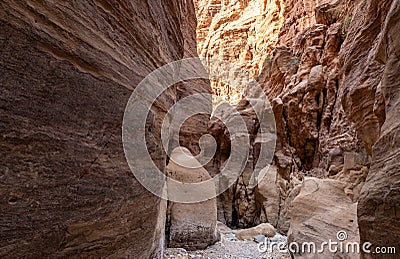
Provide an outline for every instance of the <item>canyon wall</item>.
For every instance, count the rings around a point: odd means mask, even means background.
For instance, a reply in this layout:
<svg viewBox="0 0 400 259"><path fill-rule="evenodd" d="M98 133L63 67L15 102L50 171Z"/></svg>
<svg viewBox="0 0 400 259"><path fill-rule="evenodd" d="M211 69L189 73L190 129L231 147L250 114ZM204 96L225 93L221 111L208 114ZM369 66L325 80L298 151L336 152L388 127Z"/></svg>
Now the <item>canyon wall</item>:
<svg viewBox="0 0 400 259"><path fill-rule="evenodd" d="M134 178L126 162L122 146L121 127L125 106L135 86L150 72L167 63L195 54L195 46L187 46L189 39L194 39L195 20L193 3L189 1L120 1L112 3L108 1L19 1L7 0L0 3L1 86L0 105L2 116L0 124L1 176L1 198L0 255L11 257L64 257L68 256L162 258L166 203L145 190ZM186 90L197 85L189 84L169 88L154 104L148 118L146 133L146 140L152 160L163 171L165 166L166 156L161 147L160 131L163 118L167 110ZM202 87L196 91L210 92L208 84L203 82ZM206 130L207 120L202 120L203 129L199 126L199 131ZM197 146L186 140L187 147ZM195 126L192 134L198 134Z"/></svg>
<svg viewBox="0 0 400 259"><path fill-rule="evenodd" d="M278 34L271 33L263 43L268 52L262 55L266 60L258 70L254 64L261 58L256 55L249 61L237 58L246 55L246 47L239 48L237 53L227 51L223 54L217 52L213 45L224 46L224 50L233 50L237 46L245 46L253 41L247 38L240 43L241 35L227 37L215 30L214 23L220 28L239 26L230 14L240 17L246 13L247 7L239 5L243 1L226 1L228 5L210 14L214 7L208 7L209 19L201 18L198 30L198 39L204 43L199 46L199 53L207 58L216 58L236 62L255 76L267 94L274 112L277 134L277 141L273 164L257 188L247 189L244 196L237 192L226 199L223 194L220 198L223 212L218 216L232 226L249 227L261 222L269 222L285 233L289 230L291 217L304 218L320 217L316 212L298 209L302 197L293 202L300 193L307 193L308 186L300 183L309 177L327 178L341 182L343 190L330 197L324 204L333 204L337 196L343 200L343 206L350 206L353 215L358 201L358 222L352 217L350 225L343 224L343 229L352 229L352 234L358 235L354 229L359 222L360 236L351 237L381 245L398 246L399 221L398 214L399 191L398 147L398 124L393 118L398 115L398 86L396 82L399 72L398 42L394 32L398 26L399 1L363 1L331 0L327 1L280 1L279 21L271 24L272 28L278 27ZM217 120L211 119L209 131L221 140L214 168L218 172L229 154L229 139ZM291 240L307 241L307 225L303 228L297 224L291 231ZM330 217L322 217L321 223L311 226L317 229L329 225ZM249 152L255 154L251 159L258 161L256 146L253 142L249 147ZM247 128L255 140L257 135L257 123ZM334 181L325 181L326 189L335 190ZM216 112L223 113L233 107L220 107ZM224 86L214 91L229 95ZM243 211L238 204L254 204ZM239 180L234 187L237 191L243 187ZM256 25L242 23L239 27L248 28ZM323 238L333 238L338 230L332 227L332 236ZM245 121L251 118L252 114L242 114ZM232 108L246 110L240 103ZM250 0L248 7L259 2ZM224 21L222 14L228 14ZM272 15L264 10L266 16ZM197 9L204 13L204 9Z"/></svg>
<svg viewBox="0 0 400 259"><path fill-rule="evenodd" d="M356 129L348 119L340 101L343 90L339 87L342 78L340 74L339 53L347 35L348 25L355 3L351 1L327 1L319 5L314 1L281 1L279 12L282 17L280 23L272 23L271 27L278 28L271 33L263 36L275 40L267 44L268 51L259 55L265 58L259 73L254 70L249 74L258 75L257 80L267 95L273 109L278 137L273 165L277 169L267 175L271 178L264 181L275 181L274 198L269 197L269 202L265 201L265 194L257 190L247 190L247 194L254 193L251 203L256 200L252 212L246 211L247 223L241 226L249 226L273 218L274 225L284 232L288 232L289 209L290 201L298 194L300 181L306 176L339 178L349 183L347 193L356 200L366 176L366 167L368 163L368 155ZM232 37L220 37L216 42L228 49L232 49ZM258 162L257 145L255 141L249 148L251 153L255 150L252 159ZM257 139L258 129L257 124L248 127L250 135ZM263 18L274 16L270 12L277 9L264 10ZM200 54L204 56L203 52L212 53L213 48L209 49L204 44ZM213 135L224 134L222 130L215 134L215 128L212 124L209 128ZM212 54L210 58L225 59L224 55ZM232 213L238 218L243 218L235 208ZM253 120L249 114L245 114L244 120ZM279 210L268 208L270 202ZM237 11L242 14L246 12L246 7ZM247 109L239 102L238 109ZM230 19L226 19L227 24L236 23ZM234 54L227 59L235 62ZM241 66L252 71L253 66ZM354 176L356 180L350 180L349 172ZM243 60L235 61L241 63L252 64ZM198 35L203 29L198 27ZM224 29L230 25L221 25ZM229 147L228 143L223 145L223 147ZM216 15L212 20L219 19ZM215 34L210 32L210 37ZM264 27L269 25L267 21ZM243 48L238 51L244 52Z"/></svg>
<svg viewBox="0 0 400 259"><path fill-rule="evenodd" d="M218 219L233 227L250 227L267 221L283 233L290 233L289 240L305 241L334 239L339 227L349 232L351 239L371 242L376 246L395 246L399 250L400 228L399 207L400 195L399 140L399 40L396 36L399 28L400 1L334 0L321 1L271 0L196 0L195 5L189 0L173 0L144 2L135 0L112 3L104 1L23 1L5 0L0 5L1 84L0 107L3 115L0 124L1 182L0 256L61 257L72 256L160 258L164 244L164 226L167 204L145 190L131 174L122 149L121 128L125 106L133 89L149 73L160 66L179 59L197 56L196 49L205 60L206 68L212 58L229 61L246 70L261 84L271 103L271 107L260 106L261 112L269 116L272 107L277 133L276 148L271 166L263 168L259 186L250 185L250 176L264 158L260 153L260 145L267 140L259 131L261 122L247 100L241 99L243 93L228 85L213 80L211 89L219 98L213 100L215 104L225 101L236 105L222 104L215 111L215 115L230 119L232 108L239 111L250 135L249 157L239 181L218 198ZM240 132L231 134L216 116L210 120L208 113L191 117L182 125L180 138L171 139L171 143L180 142L194 154L200 153L199 139L206 131L216 138L217 154L206 168L212 177L221 172L229 157L238 150L231 150L231 141L241 137ZM154 104L148 118L145 136L153 161L161 170L165 169L167 157L161 146L160 130L165 113L176 102L194 93L211 93L208 80L198 79L180 83L166 91ZM322 196L314 186L321 186L325 192L316 209L303 207L311 202L309 195ZM348 211L348 217L330 216L329 209ZM206 98L199 105L211 113L211 101ZM198 48L195 42L195 11L200 19L197 28Z"/></svg>
<svg viewBox="0 0 400 259"><path fill-rule="evenodd" d="M211 59L222 60L230 62L247 71L255 78L261 70L267 54L271 52L278 39L279 30L283 22L284 1L271 1L257 0L249 1L227 0L196 0L198 21L197 32L198 50L199 56L205 59L204 62L207 68ZM242 97L240 89L231 86L219 81L212 81L213 93L218 97L214 101L215 106L222 102L226 102L237 104Z"/></svg>
<svg viewBox="0 0 400 259"><path fill-rule="evenodd" d="M212 104L209 96L212 93L209 79L198 79L194 79L183 82L177 85L177 99L178 101L190 96L195 95L202 94L200 101L196 103L196 107L197 111L203 111L203 114L197 114L189 118L181 125L180 129L176 129L179 133L179 144L189 149L194 155L198 155L201 150L199 144L199 140L201 136L207 133L208 123L209 122L212 110ZM181 19L181 30L183 34L184 44L184 58L197 58L198 56L197 52L196 29L197 21L195 7L193 0L182 0ZM176 145L171 147L171 150L178 145L178 141L176 141Z"/></svg>
<svg viewBox="0 0 400 259"><path fill-rule="evenodd" d="M374 41L376 49L373 53L375 61L381 65L385 65L380 82L376 87L375 98L374 102L359 98L354 101L356 105L365 107L374 113L379 118L377 122L370 119L371 115L366 113L362 114L363 121L370 130L362 130L366 140L366 145L370 144L373 139L371 166L361 196L358 207L358 221L360 229L361 241L373 240L374 247L380 247L387 246L396 248L397 254L400 249L400 211L399 207L400 197L400 169L399 158L400 154L399 145L400 138L399 134L400 130L399 118L400 108L399 92L400 86L398 79L400 75L400 40L397 34L400 27L400 1L394 0L381 3L371 3L368 7L367 17L375 17L374 22L368 24L373 28L376 23L380 24L380 33ZM374 124L381 126L380 131L375 130ZM371 15L373 10L381 16ZM367 90L372 91L375 89L368 86ZM363 33L358 32L357 36L362 37Z"/></svg>

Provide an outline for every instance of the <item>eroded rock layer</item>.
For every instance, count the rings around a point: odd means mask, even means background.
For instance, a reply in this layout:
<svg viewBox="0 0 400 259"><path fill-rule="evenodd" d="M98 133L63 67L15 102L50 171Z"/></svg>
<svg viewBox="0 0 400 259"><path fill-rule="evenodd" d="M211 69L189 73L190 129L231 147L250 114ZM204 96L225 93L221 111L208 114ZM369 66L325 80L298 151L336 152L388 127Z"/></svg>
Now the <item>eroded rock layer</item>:
<svg viewBox="0 0 400 259"><path fill-rule="evenodd" d="M400 126L399 122L400 102L399 84L400 68L400 39L395 36L400 28L400 1L388 1L388 3L378 5L370 4L369 10L374 10L386 17L380 34L376 56L376 60L385 66L381 80L377 87L374 105L366 100L356 102L359 105L368 103L369 108L373 108L373 111L382 127L378 138L372 135L372 139L377 139L372 148L372 158L370 170L363 189L362 190L358 210L360 233L362 241L373 240L374 246L396 247L397 254L400 249L400 210L399 206L400 200L400 163L399 165L400 147ZM363 116L366 126L372 130L368 133L365 129L364 134L373 134L376 127L367 126L377 124L366 114ZM371 142L365 141L368 146ZM389 3L391 9L387 9ZM394 259L397 255L391 255ZM370 141L371 137L366 139Z"/></svg>
<svg viewBox="0 0 400 259"><path fill-rule="evenodd" d="M335 241L356 242L360 241L357 220L357 203L355 203L346 195L345 190L346 185L341 181L328 179L306 178L303 183L299 195L292 201L291 220L291 225L288 238L289 242L296 242L301 247L306 243L315 243L319 251L321 249L320 244L329 240ZM326 249L318 254L299 250L294 253L296 257L301 258L335 257L339 256L342 258L359 258L359 254L355 251L352 251L347 254L342 254L338 251L336 252Z"/></svg>
<svg viewBox="0 0 400 259"><path fill-rule="evenodd" d="M350 16L354 3L350 1L331 2L321 6L312 1L299 2L287 1L282 11L284 24L280 28L280 33L269 54L265 54L265 60L260 75L257 80L268 96L273 110L277 134L277 140L274 161L276 173L268 173L269 181L275 181L274 199L256 190L246 190L246 198L250 204L257 200L252 209L243 210L244 215L238 210L231 213L243 221L239 226L251 226L261 221L272 220L275 227L284 232L288 230L290 202L298 192L297 186L304 175L338 178L348 182L348 194L357 198L366 174L364 167L368 165L368 154L355 128L347 118L340 101L343 91L339 86L342 79L338 57L349 26L343 23ZM258 162L257 144L254 140L249 148L253 160ZM251 138L257 140L258 126L250 123L248 127ZM252 114L244 114L245 121L253 121ZM351 182L349 173L357 174L357 179ZM247 105L243 102L236 107L245 110ZM212 133L217 127L211 125L210 129ZM242 203L240 195L235 198ZM331 12L330 19L324 17ZM275 209L268 208L270 202ZM242 185L239 180L237 188ZM250 171L256 169L249 166ZM232 207L240 208L240 204ZM226 223L230 225L230 218ZM316 18L320 23L316 24ZM277 212L273 212L277 208Z"/></svg>
<svg viewBox="0 0 400 259"><path fill-rule="evenodd" d="M7 0L0 3L0 55L1 83L0 106L2 117L0 124L1 180L0 188L1 194L0 255L10 257L64 257L68 256L158 258L162 256L166 204L143 188L134 178L127 165L122 148L121 127L125 106L133 89L151 71L167 63L195 54L187 44L194 36L195 20L193 2L169 0L163 1L17 1ZM156 165L163 170L165 165L166 157L161 146L160 129L164 114L179 97L173 86L155 102L149 115L146 132L137 133L145 135L150 154ZM206 130L207 120L202 120L203 127L193 127L192 134ZM203 83L202 87L195 90L209 92L207 83ZM186 139L188 148L198 145ZM185 84L185 90L196 85Z"/></svg>
<svg viewBox="0 0 400 259"><path fill-rule="evenodd" d="M266 54L271 52L278 39L279 30L283 23L283 17L284 1L274 1L254 0L250 1L228 0L196 0L198 21L197 32L198 50L200 57L205 58L205 66L211 66L209 62L213 59L226 61L230 62L247 71L254 77L258 76L262 68L266 58ZM221 102L227 102L237 104L242 97L241 92L238 86L233 86L223 82L217 81L212 81L212 86L214 94L219 97L214 100L215 106Z"/></svg>
<svg viewBox="0 0 400 259"><path fill-rule="evenodd" d="M342 184L344 193L351 201L339 205L354 207L359 200L358 211L361 241L398 246L399 222L397 205L400 201L397 191L400 183L398 178L399 170L396 160L398 156L398 126L393 118L399 115L397 96L398 88L396 81L399 71L398 40L394 35L399 23L398 18L399 0L376 1L281 1L282 24L275 43L268 45L272 50L264 54L265 60L260 70L253 70L253 74L259 73L258 81L266 92L271 103L276 124L277 140L273 166L263 170L267 172L257 188L249 189L239 179L234 190L246 189L243 195L226 193L221 198L223 204L224 218L227 224L250 227L261 222L269 222L282 232L288 232L292 209L299 209L293 201L300 192L300 184L305 176L334 179ZM225 12L234 13L234 3L220 10L208 20L203 18L204 24L211 24L199 29L210 33L201 48L201 53L210 53L209 57L225 58L229 60L238 60L233 53L219 56L211 45L207 45L218 32L212 32L214 21L220 21L219 28L228 28L234 23L230 16L225 20L219 16ZM220 170L229 154L229 138L217 120L211 119L209 131L220 139L219 151L213 166ZM249 142L250 159L258 160L256 142ZM235 47L235 37L226 38L221 37L215 42L226 42L226 48ZM257 122L247 127L252 140L257 138ZM220 106L216 112L223 113L233 108ZM246 8L238 6L238 13L235 17L245 14ZM246 110L243 99L235 109ZM244 114L244 121L251 121L251 114ZM273 22L272 27L279 25Z"/></svg>

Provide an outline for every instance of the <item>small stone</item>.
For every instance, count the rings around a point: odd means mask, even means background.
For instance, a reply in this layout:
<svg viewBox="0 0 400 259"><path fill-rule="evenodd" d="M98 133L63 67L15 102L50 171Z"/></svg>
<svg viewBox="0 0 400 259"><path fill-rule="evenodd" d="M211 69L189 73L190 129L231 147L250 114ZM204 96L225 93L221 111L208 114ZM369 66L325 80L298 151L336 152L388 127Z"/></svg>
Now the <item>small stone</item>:
<svg viewBox="0 0 400 259"><path fill-rule="evenodd" d="M265 242L266 237L263 235L256 235L253 240L257 243L260 243Z"/></svg>
<svg viewBox="0 0 400 259"><path fill-rule="evenodd" d="M272 243L275 243L287 241L287 238L284 236L278 233L275 233L277 234L273 237L269 239Z"/></svg>

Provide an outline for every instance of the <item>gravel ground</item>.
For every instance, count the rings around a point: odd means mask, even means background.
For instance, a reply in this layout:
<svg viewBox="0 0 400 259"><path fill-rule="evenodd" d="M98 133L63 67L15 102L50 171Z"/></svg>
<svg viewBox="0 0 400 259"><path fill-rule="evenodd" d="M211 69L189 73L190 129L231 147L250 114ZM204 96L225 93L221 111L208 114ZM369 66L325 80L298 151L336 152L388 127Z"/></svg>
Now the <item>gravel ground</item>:
<svg viewBox="0 0 400 259"><path fill-rule="evenodd" d="M221 241L220 241L204 250L194 251L187 251L181 248L169 248L164 251L164 259L187 259L191 258L198 259L246 259L268 258L275 259L290 259L290 254L281 253L275 249L261 254L258 249L258 243L251 241L240 241L235 238L234 230L231 230L225 226L220 229L221 235ZM275 237L270 239L270 243L287 242L287 237L277 234Z"/></svg>

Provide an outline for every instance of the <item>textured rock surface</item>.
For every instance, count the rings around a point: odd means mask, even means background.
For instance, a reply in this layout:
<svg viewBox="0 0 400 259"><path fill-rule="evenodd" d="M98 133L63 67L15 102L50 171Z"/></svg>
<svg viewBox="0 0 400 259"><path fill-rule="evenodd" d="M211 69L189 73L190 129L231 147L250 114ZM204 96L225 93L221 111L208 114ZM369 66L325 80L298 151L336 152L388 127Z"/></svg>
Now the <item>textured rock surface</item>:
<svg viewBox="0 0 400 259"><path fill-rule="evenodd" d="M340 104L337 100L337 89L338 73L331 59L339 54L342 23L326 24L314 24L313 9L313 1L305 3L290 2L284 7L285 21L294 20L283 27L275 48L264 62L258 81L265 90L271 102L275 117L278 139L274 162L278 170L279 186L279 206L282 210L282 229L287 231L289 215L288 210L290 194L304 175L313 175L323 177L327 172L332 163L327 157L330 151L338 147L337 142L341 141L341 146L352 145L350 151L355 150L354 146L363 150L362 142L351 144L354 139L358 140L357 136L351 125L344 127L348 123L345 118L338 120L336 124L331 123L332 112L344 114ZM268 202L261 206L254 204L253 209L246 206L245 215L241 216L240 208L235 213L235 208L239 208L244 204L241 195L230 195L227 200L234 200L235 205L232 214L237 214L239 226L250 226L269 219L265 215L265 209L272 211L276 209L276 199L271 204L272 208L268 208ZM253 204L253 200L256 196L254 190L245 190L246 204ZM279 211L269 218L279 230ZM257 140L257 131L250 129L258 128L250 123L248 127L251 137ZM249 158L257 162L257 150L256 145L251 144L250 153L254 152L255 156ZM297 20L293 18L296 12L290 12L297 9L302 16ZM319 144L322 142L331 143L333 138L339 139L331 146ZM352 134L341 135L349 129L353 130ZM341 132L332 132L332 127L337 127ZM232 220L229 216L226 223L230 225ZM336 156L343 156L343 150ZM297 27L305 28L297 32ZM227 151L220 150L221 153L227 154ZM238 186L242 186L239 179ZM217 112L223 108L217 108ZM250 172L255 168L249 168ZM263 208L264 212L259 211Z"/></svg>
<svg viewBox="0 0 400 259"><path fill-rule="evenodd" d="M364 1L285 1L279 14L281 26L276 42L269 45L270 50L264 54L265 61L259 72L252 71L253 76L259 73L258 81L263 87L271 102L274 113L278 138L273 164L277 169L277 175L269 173L256 194L247 191L246 202L238 195L227 196L234 206L227 206L230 216L242 203L251 204L255 196L257 201L253 210L247 210L243 221L247 227L250 222L271 222L278 230L287 231L290 220L290 204L299 192L299 182L306 176L339 180L344 184L344 192L354 203L361 198L359 209L361 236L364 241L381 239L390 244L397 238L396 233L393 239L386 233L390 230L398 233L397 205L398 201L398 169L395 161L398 151L396 147L398 128L394 119L388 120L390 110L392 118L398 116L396 84L398 69L397 40L390 36L398 27L396 17L398 1L391 0L378 2ZM223 12L234 13L229 6L208 19L203 19L205 24L211 24L219 20L218 28L229 28L236 22L228 15L226 20L221 19ZM222 163L214 162L214 168L220 168L229 152L221 148L219 158ZM224 43L235 45L235 37L215 39L216 45ZM210 45L202 44L200 50L219 57ZM212 26L205 27L210 39L203 42L212 42ZM222 58L237 61L232 53ZM240 17L246 9L242 8L240 14L233 17ZM250 145L250 153L257 149ZM230 139L221 135L218 139ZM276 211L278 199L280 211ZM232 220L228 216L227 225ZM376 228L368 228L372 223ZM373 209L380 204L379 210ZM277 22L272 27L279 26Z"/></svg>
<svg viewBox="0 0 400 259"><path fill-rule="evenodd" d="M259 225L259 220L260 210L256 200L257 191L253 182L263 168L267 166L268 160L272 160L273 155L269 148L273 149L275 131L275 127L273 119L273 113L270 106L265 103L263 99L255 93L253 98L245 99L241 100L239 104L235 106L224 104L218 106L209 124L209 133L216 139L217 149L216 155L208 167L211 175L222 174L223 179L222 184L229 181L234 181L227 191L220 195L219 204L219 220L225 223L230 227L237 227L244 228ZM236 165L226 169L227 164L232 156L236 162ZM237 128L237 119L245 124L246 128L242 130ZM247 159L243 156L247 152ZM262 127L263 133L259 132ZM230 125L233 127L226 127Z"/></svg>
<svg viewBox="0 0 400 259"><path fill-rule="evenodd" d="M263 235L267 237L274 237L276 233L275 229L271 224L267 223L263 223L255 227L239 230L235 233L235 236L240 240L253 240L255 236L259 235Z"/></svg>
<svg viewBox="0 0 400 259"><path fill-rule="evenodd" d="M233 124L234 120L237 119L234 115L234 111L239 111L241 120L242 118L249 127L248 129L249 135L247 136L252 136L248 143L244 143L244 145L249 145L249 159L242 162L246 163L243 172L239 172L242 166L240 162L236 168L233 168L236 172L227 172L228 174L221 176L227 181L234 178L235 173L242 173L236 183L220 196L220 209L222 212L219 220L225 223L230 227L238 226L243 228L257 225L255 214L257 210L255 199L255 192L254 188L247 188L250 184L250 178L253 172L254 153L252 148L257 130L258 124L253 124L256 117L255 111L248 107L245 100L237 106L232 106L225 104L218 107L214 114L210 122L209 129L209 133L216 139L217 145L217 153L213 160L212 166L209 170L213 176L222 172L230 156L237 157L241 157L237 147L232 147L231 143L236 139L240 141L244 137L244 133L239 131L229 132L226 126L222 121Z"/></svg>
<svg viewBox="0 0 400 259"><path fill-rule="evenodd" d="M214 244L219 238L217 231L217 208L216 197L209 200L192 204L187 204L171 202L168 203L167 231L168 241L168 247L180 247L191 250L198 249L204 249L208 246ZM167 174L170 178L183 183L197 183L211 179L209 174L194 157L190 154L189 150L177 148L172 152L170 161L166 169ZM169 194L169 187L167 191Z"/></svg>
<svg viewBox="0 0 400 259"><path fill-rule="evenodd" d="M196 155L200 153L199 140L201 136L207 133L208 123L210 119L212 108L211 98L207 95L206 95L196 103L197 109L202 111L205 113L194 115L186 120L179 130L179 144L189 149L192 153ZM195 8L193 0L182 0L181 15L181 29L184 41L184 58L193 58L198 57L197 51L196 32L196 23L197 25ZM177 85L177 97L178 101L186 97L189 97L197 94L211 94L211 88L209 80L203 79L193 79L181 83Z"/></svg>
<svg viewBox="0 0 400 259"><path fill-rule="evenodd" d="M121 142L121 126L124 109L131 92L141 79L154 69L184 56L184 36L180 14L186 2L170 1L121 1L114 3L103 1L6 1L0 3L1 86L0 105L2 116L0 124L1 176L1 200L0 255L12 257L55 257L76 256L157 258L162 256L165 204L145 190L134 178L126 163ZM154 106L148 122L147 143L155 164L163 169L166 158L162 151L159 134L163 115L178 97L172 87Z"/></svg>
<svg viewBox="0 0 400 259"><path fill-rule="evenodd" d="M351 199L345 194L345 184L339 181L327 179L306 178L303 183L299 195L292 201L291 216L291 224L288 237L288 242L295 242L300 245L306 242L312 242L317 245L317 249L321 249L319 245L330 240L338 242L343 240L338 240L337 233L340 231L345 231L348 237L344 242L359 242L359 237L357 221L357 203L353 203ZM321 258L322 254L308 253L297 253L294 258ZM337 256L342 256L339 258L359 258L359 254L347 254L341 255L339 251ZM333 256L327 248L324 255L329 257Z"/></svg>
<svg viewBox="0 0 400 259"><path fill-rule="evenodd" d="M260 222L268 222L278 229L277 230L283 233L287 233L290 223L290 208L291 202L299 193L301 182L296 178L292 176L290 181L283 178L279 172L278 168L276 166L272 166L264 169L260 172L260 175L264 175L264 170L268 170L262 180L260 181L256 190L256 200L261 211L259 218Z"/></svg>
<svg viewBox="0 0 400 259"><path fill-rule="evenodd" d="M400 42L399 38L395 36L400 28L399 16L400 16L400 1L385 1L384 5L370 5L371 12L374 10L386 17L381 33L376 58L382 64L386 64L379 87L381 88L380 95L375 96L375 104L373 107L374 114L381 119L380 115L385 114L385 118L379 137L373 147L371 167L364 187L362 191L358 209L359 222L361 239L363 241L373 240L374 245L379 246L387 246L396 247L396 251L400 251L400 209L399 205L400 199L400 164L399 166L400 146L400 125L399 121L400 103L400 87L398 79L400 75L400 59L399 55L400 47ZM380 97L384 97L384 107L378 108L382 102ZM370 116L363 116L366 122L370 122ZM359 105L365 104L366 100L355 103ZM386 9L391 2L390 10ZM370 125L377 122L373 119ZM366 141L367 146L371 141ZM373 129L376 127L368 127ZM371 133L375 133L371 129Z"/></svg>
<svg viewBox="0 0 400 259"><path fill-rule="evenodd" d="M274 1L254 0L250 1L232 0L196 0L198 20L197 35L199 56L206 59L206 66L210 66L208 59L214 59L228 61L247 71L254 77L257 77L262 68L267 53L271 51L278 39L279 30L283 22L283 1ZM215 105L224 100L237 105L241 98L240 90L230 85L212 81L213 92L223 100L214 100Z"/></svg>
<svg viewBox="0 0 400 259"><path fill-rule="evenodd" d="M161 257L165 204L142 189L128 170L123 154L120 136L122 115L130 93L143 77L156 68L176 59L196 56L194 9L192 1L124 1L112 4L102 1L70 2L42 1L6 1L0 4L1 83L0 106L2 117L0 124L1 180L1 200L0 255L37 257L72 256ZM312 1L283 0L279 1L197 0L196 5L200 17L198 27L199 53L207 59L214 58L232 62L256 76L270 99L276 123L278 139L272 169L258 188L249 184L252 173L266 166L255 168L260 159L259 146L265 139L260 135L254 110L227 84L215 82L213 91L236 106L221 105L214 113L230 121L232 109L237 109L245 121L250 138L248 160L237 183L219 198L218 218L230 226L249 227L268 221L280 231L287 232L293 215L292 229L309 227L298 223L319 214L325 223L315 222L313 232L293 233L293 239L321 238L314 233L325 233L326 212L339 207L353 216L355 202L359 201L358 212L361 240L380 245L398 246L400 235L398 144L399 87L398 83L399 69L399 0L367 1L340 0ZM189 119L182 127L179 141L195 155L199 152L198 138L207 131L217 139L217 155L206 167L212 176L221 172L227 160L236 150L231 151L231 141L241 138L240 134L230 135L219 119L209 120L208 112ZM194 80L178 84L156 101L148 120L146 139L155 164L163 170L166 158L162 148L159 133L165 111L175 102L193 93L210 93L207 80ZM300 194L300 182L306 175L336 180L311 180L324 188L322 203L312 211L313 205L304 194L311 182L307 179ZM200 105L211 112L210 100L205 100ZM332 206L331 194L339 198L338 207ZM342 225L352 231L353 226ZM306 209L298 210L302 203Z"/></svg>
<svg viewBox="0 0 400 259"><path fill-rule="evenodd" d="M275 166L272 166L269 168L262 169L267 171L265 175L258 185L256 199L260 202L262 207L260 216L264 222L270 222L272 225L277 226L279 217L280 205L281 200L279 185L277 184L279 175ZM262 170L260 174L265 174Z"/></svg>

